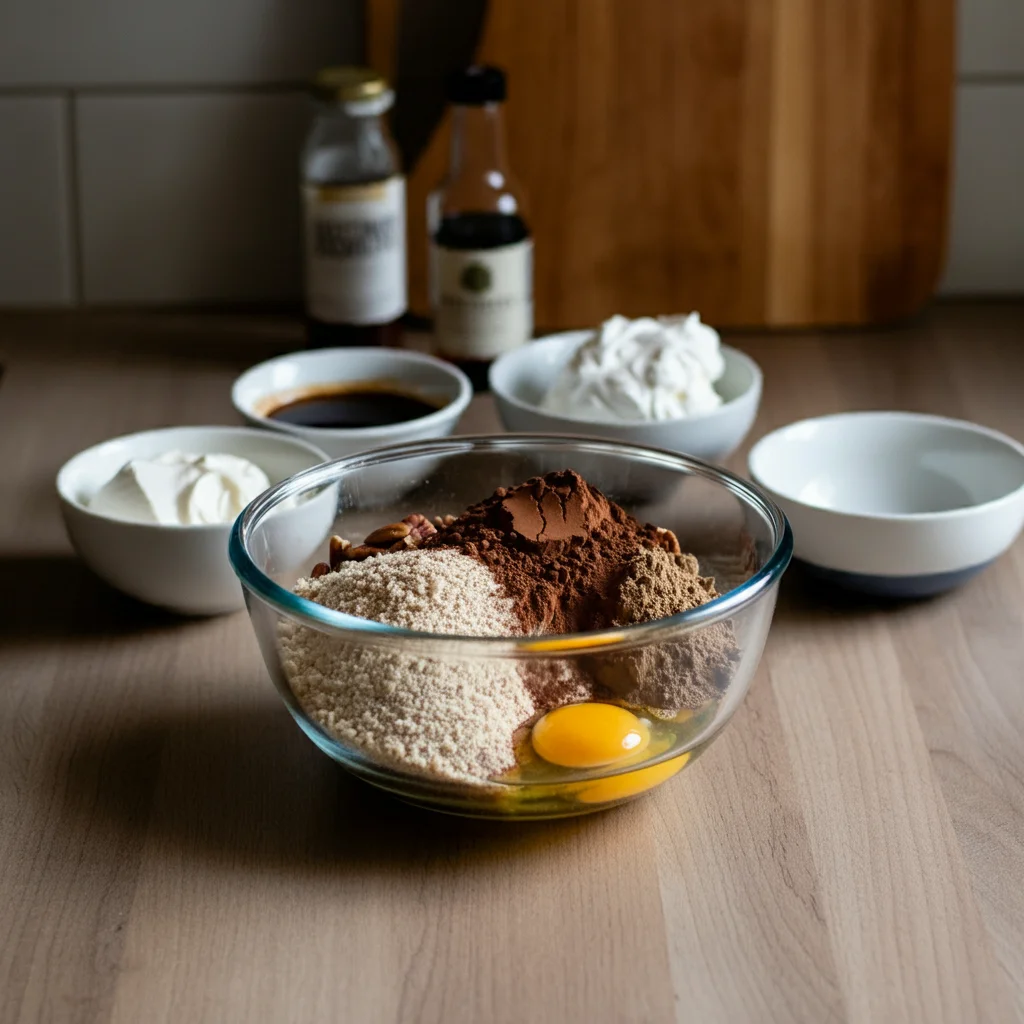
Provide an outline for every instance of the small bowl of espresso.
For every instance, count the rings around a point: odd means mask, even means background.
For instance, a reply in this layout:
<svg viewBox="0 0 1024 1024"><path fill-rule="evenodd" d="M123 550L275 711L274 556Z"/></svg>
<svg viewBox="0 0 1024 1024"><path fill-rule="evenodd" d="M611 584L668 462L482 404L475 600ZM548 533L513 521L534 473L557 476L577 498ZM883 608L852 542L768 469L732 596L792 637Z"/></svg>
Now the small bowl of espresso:
<svg viewBox="0 0 1024 1024"><path fill-rule="evenodd" d="M335 458L384 445L451 435L473 394L469 379L455 366L425 354L386 348L339 348L289 354L254 366L237 379L232 390L232 402L245 419L255 425L305 438Z"/></svg>

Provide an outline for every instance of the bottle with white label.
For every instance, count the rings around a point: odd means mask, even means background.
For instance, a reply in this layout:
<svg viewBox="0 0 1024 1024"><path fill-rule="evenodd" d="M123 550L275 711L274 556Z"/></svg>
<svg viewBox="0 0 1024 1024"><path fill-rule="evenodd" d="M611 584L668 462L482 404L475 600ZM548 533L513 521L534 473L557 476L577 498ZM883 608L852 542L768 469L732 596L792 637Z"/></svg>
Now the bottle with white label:
<svg viewBox="0 0 1024 1024"><path fill-rule="evenodd" d="M431 301L434 317L436 353L462 367L478 390L486 390L489 365L498 356L529 341L533 332L532 239L523 215L520 191L511 179L505 158L502 105L506 98L506 75L496 67L474 66L457 73L448 80L448 97L452 105L452 132L448 174L428 202Z"/></svg>
<svg viewBox="0 0 1024 1024"><path fill-rule="evenodd" d="M302 154L307 343L311 347L396 344L400 335L399 321L407 307L405 185L397 150L383 117L393 103L393 94L383 77L367 68L339 67L321 70L314 79L313 90L317 103L316 114Z"/></svg>

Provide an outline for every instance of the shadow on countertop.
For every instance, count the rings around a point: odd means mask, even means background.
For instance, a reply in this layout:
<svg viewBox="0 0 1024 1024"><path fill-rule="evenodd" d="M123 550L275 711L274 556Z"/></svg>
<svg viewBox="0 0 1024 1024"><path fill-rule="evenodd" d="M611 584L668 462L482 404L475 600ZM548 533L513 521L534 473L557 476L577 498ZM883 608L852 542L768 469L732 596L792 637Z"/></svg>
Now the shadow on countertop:
<svg viewBox="0 0 1024 1024"><path fill-rule="evenodd" d="M799 561L794 561L787 570L781 583L776 615L780 619L821 615L858 617L877 613L896 614L926 608L947 598L953 591L925 597L909 598L885 597L861 593L832 585L810 572Z"/></svg>
<svg viewBox="0 0 1024 1024"><path fill-rule="evenodd" d="M4 614L0 618L0 638L11 641L36 639L42 637L114 636L179 628L181 624L192 619L144 604L119 592L102 581L73 555L43 554L35 555L0 556L0 593L6 595Z"/></svg>
<svg viewBox="0 0 1024 1024"><path fill-rule="evenodd" d="M224 862L296 873L388 874L450 866L455 860L476 864L492 859L543 856L595 826L622 832L623 843L638 830L636 803L601 814L566 820L516 823L458 818L412 807L354 778L312 746L281 705L268 703L260 706L173 710L140 718L132 724L103 715L75 725L49 766L48 779L39 787L38 800L50 800L54 791L63 793L62 832L108 849L141 850L186 861Z"/></svg>

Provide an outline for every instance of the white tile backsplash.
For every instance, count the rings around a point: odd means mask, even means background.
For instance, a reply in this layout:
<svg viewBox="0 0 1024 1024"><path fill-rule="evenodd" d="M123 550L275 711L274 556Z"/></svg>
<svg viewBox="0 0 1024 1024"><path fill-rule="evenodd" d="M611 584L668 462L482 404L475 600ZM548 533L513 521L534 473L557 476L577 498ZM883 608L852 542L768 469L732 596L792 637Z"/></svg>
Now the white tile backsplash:
<svg viewBox="0 0 1024 1024"><path fill-rule="evenodd" d="M961 74L974 75L1024 73L1024 0L960 0L958 12L959 20L959 66Z"/></svg>
<svg viewBox="0 0 1024 1024"><path fill-rule="evenodd" d="M301 93L275 95L202 95L81 98L76 106L84 297L87 303L182 303L291 299L300 293L298 153L309 119L308 101Z"/></svg>
<svg viewBox="0 0 1024 1024"><path fill-rule="evenodd" d="M87 86L121 84L252 83L303 80L324 63L357 60L362 50L361 0L86 0L1 0L0 5L0 86Z"/></svg>
<svg viewBox="0 0 1024 1024"><path fill-rule="evenodd" d="M950 236L950 254L942 291L953 294L1024 293L1024 83L1018 84L963 84L957 90L954 190Z"/></svg>
<svg viewBox="0 0 1024 1024"><path fill-rule="evenodd" d="M8 306L60 305L74 301L74 262L71 250L73 233L69 204L70 191L67 114L67 100L57 97L0 97L0 304Z"/></svg>

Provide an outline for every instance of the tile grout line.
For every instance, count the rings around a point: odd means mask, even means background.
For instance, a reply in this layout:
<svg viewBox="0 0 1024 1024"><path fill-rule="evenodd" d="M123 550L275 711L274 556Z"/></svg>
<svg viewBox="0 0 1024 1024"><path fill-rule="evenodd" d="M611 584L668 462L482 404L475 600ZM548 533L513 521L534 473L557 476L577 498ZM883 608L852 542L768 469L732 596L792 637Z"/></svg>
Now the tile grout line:
<svg viewBox="0 0 1024 1024"><path fill-rule="evenodd" d="M219 94L238 95L269 95L284 92L305 92L308 88L308 81L302 78L258 83L218 82L174 82L147 83L143 82L57 85L49 84L19 85L0 85L0 98L43 96L134 97ZM1024 70L1001 72L959 72L954 85L985 86L1024 86Z"/></svg>
<svg viewBox="0 0 1024 1024"><path fill-rule="evenodd" d="M92 97L129 98L221 95L266 96L284 93L299 93L308 91L308 82L303 80L287 80L263 83L140 83L60 86L42 84L26 86L0 84L0 100L27 97ZM962 72L956 76L954 87L1024 87L1024 71L1014 72Z"/></svg>
<svg viewBox="0 0 1024 1024"><path fill-rule="evenodd" d="M956 86L1013 86L1024 87L1024 71L1017 71L1013 72L962 72L957 75Z"/></svg>
<svg viewBox="0 0 1024 1024"><path fill-rule="evenodd" d="M65 137L68 150L65 188L67 192L69 219L69 245L72 262L72 305L78 307L84 305L84 274L81 207L81 196L77 139L77 98L74 91L69 90L63 95L66 106L65 129Z"/></svg>
<svg viewBox="0 0 1024 1024"><path fill-rule="evenodd" d="M96 97L108 96L113 97L199 95L211 94L268 95L283 92L307 91L309 84L307 80L298 79L255 83L219 83L215 82L169 83L119 83L84 85L79 84L57 85L0 85L0 97L47 96L63 96L68 95ZM1021 79L1024 84L1024 74Z"/></svg>

